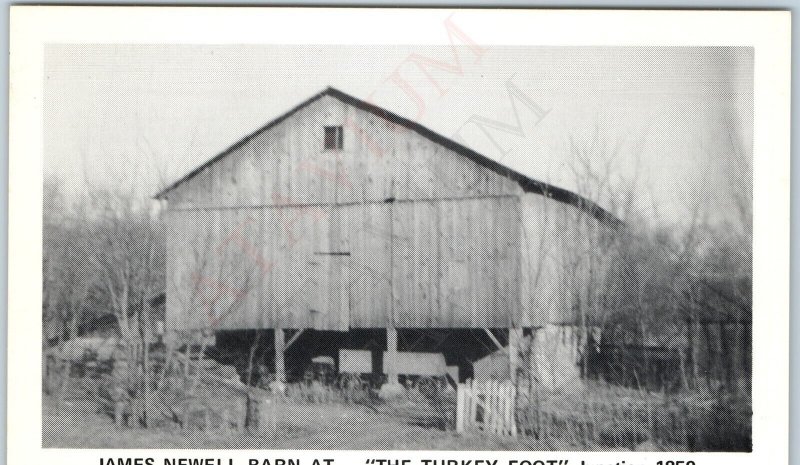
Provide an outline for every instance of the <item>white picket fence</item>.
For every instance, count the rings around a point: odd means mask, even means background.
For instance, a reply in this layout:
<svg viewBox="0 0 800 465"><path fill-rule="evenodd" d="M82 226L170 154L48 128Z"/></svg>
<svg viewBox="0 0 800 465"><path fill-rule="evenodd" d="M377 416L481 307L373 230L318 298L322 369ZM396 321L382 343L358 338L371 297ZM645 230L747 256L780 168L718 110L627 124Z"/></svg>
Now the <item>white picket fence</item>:
<svg viewBox="0 0 800 465"><path fill-rule="evenodd" d="M468 380L458 385L457 392L456 415L456 432L462 432L472 430L479 430L487 433L505 436L517 436L516 415L516 387L508 380L504 381L490 380Z"/></svg>

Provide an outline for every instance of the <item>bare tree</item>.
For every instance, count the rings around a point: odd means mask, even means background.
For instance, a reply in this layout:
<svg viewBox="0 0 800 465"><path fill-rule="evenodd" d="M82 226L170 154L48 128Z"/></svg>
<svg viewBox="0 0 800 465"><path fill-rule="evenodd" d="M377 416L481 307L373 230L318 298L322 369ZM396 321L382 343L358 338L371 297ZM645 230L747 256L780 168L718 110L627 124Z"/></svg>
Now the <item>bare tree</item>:
<svg viewBox="0 0 800 465"><path fill-rule="evenodd" d="M84 305L92 283L92 274L87 251L85 223L77 219L85 213L85 205L81 203L69 204L61 191L59 182L55 179L48 179L45 183L43 235L44 313L45 322L56 328L56 345L77 336L84 310Z"/></svg>
<svg viewBox="0 0 800 465"><path fill-rule="evenodd" d="M117 322L123 349L128 364L127 377L124 381L130 394L144 403L139 419L142 424L147 425L146 389L149 384L149 370L147 353L150 341L149 334L152 330L148 301L163 286L164 272L164 237L162 224L145 203L137 199L132 193L114 189L97 189L90 193L92 215L88 222L92 226L88 234L92 265L97 276L97 291L102 294Z"/></svg>

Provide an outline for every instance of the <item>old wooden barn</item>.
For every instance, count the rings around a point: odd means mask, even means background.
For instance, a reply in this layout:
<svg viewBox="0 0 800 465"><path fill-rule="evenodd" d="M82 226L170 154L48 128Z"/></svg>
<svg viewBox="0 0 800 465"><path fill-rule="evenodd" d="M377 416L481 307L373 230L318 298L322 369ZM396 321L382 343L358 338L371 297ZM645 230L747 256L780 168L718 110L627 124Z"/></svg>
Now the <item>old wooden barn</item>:
<svg viewBox="0 0 800 465"><path fill-rule="evenodd" d="M396 380L395 362L399 331L436 334L463 331L482 334L498 346L522 336L523 330L573 322L574 303L567 289L577 277L562 272L563 256L582 239L578 224L589 220L604 228L617 226L617 220L596 204L576 194L523 175L421 125L329 87L249 135L156 195L167 204L167 331L212 330L225 335L269 329L276 375L284 377L284 351L311 341L309 334L339 334L330 340L347 341L343 334L380 334L378 351L386 350L389 380Z"/></svg>

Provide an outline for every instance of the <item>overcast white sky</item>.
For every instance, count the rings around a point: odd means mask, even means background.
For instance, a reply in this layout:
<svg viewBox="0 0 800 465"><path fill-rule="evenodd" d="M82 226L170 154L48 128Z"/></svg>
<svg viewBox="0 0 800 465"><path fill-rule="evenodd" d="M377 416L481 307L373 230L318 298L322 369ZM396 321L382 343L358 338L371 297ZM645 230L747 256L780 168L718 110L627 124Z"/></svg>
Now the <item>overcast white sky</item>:
<svg viewBox="0 0 800 465"><path fill-rule="evenodd" d="M637 178L639 208L649 215L670 223L683 221L698 201L722 221L731 210L727 200L732 188L750 189L752 172L743 160L752 158L753 55L750 48L490 47L480 50L458 47L461 73L429 67L426 73L408 57L418 56L455 66L452 47L318 46L84 45L48 45L45 54L45 175L63 178L67 191L80 192L87 184L119 184L121 179L136 185L143 196L155 193L163 182L172 182L266 122L329 85L409 117L448 137L459 134L467 145L527 175L576 190L570 139L588 147L597 133L602 146L622 145L612 167L616 181ZM516 126L515 113L520 119L522 133L491 130L492 142L472 121L479 117ZM546 113L543 117L508 95L509 82ZM605 159L609 149L590 148L595 163Z"/></svg>

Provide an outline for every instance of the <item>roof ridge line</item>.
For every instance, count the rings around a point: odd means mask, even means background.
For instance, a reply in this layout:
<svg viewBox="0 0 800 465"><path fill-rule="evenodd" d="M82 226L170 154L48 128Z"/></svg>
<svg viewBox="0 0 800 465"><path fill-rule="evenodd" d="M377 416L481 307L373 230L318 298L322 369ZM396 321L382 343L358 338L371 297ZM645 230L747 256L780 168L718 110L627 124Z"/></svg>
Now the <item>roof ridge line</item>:
<svg viewBox="0 0 800 465"><path fill-rule="evenodd" d="M615 228L622 226L623 222L614 215L593 201L569 190L541 181L529 177L419 123L379 106L355 97L330 85L308 98L249 134L220 153L199 166L155 195L154 199L161 199L169 192L198 174L212 164L248 142L258 135L279 124L297 112L326 95L332 96L345 103L381 117L415 132L437 144L441 145L503 176L510 178L519 184L524 192L535 193L572 205L591 214L600 221Z"/></svg>

